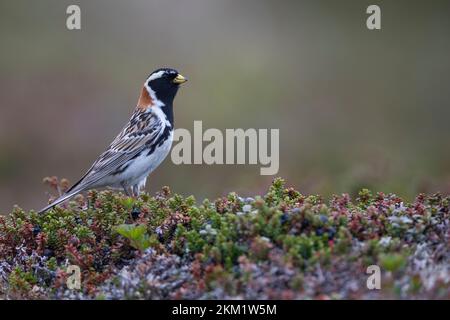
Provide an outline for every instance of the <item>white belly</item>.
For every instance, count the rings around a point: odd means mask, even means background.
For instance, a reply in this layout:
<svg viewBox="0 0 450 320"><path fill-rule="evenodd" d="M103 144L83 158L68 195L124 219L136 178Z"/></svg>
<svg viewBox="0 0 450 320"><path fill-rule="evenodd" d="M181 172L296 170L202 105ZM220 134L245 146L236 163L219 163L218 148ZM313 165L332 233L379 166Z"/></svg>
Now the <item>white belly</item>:
<svg viewBox="0 0 450 320"><path fill-rule="evenodd" d="M137 184L142 185L142 181L145 185L145 180L148 175L157 168L166 157L170 151L173 139L173 131L166 141L160 146L155 148L154 152L147 156L147 152L143 152L139 157L135 158L125 171L115 176L111 180L113 181L103 181L102 185L103 184L115 188L122 188L122 183L128 186L132 186Z"/></svg>

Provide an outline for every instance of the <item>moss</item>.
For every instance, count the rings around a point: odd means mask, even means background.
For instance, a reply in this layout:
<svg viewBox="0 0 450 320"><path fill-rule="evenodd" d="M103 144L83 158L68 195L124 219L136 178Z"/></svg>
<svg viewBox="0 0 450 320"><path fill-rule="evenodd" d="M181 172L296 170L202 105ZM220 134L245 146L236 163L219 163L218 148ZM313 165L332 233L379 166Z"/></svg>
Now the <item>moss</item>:
<svg viewBox="0 0 450 320"><path fill-rule="evenodd" d="M449 273L439 273L445 278L425 286L426 279L416 272L414 262L425 255L428 268L439 268L449 256L448 237L450 199L439 194L429 196L419 195L413 203L406 203L396 196L379 193L374 196L370 190L362 189L354 204L348 195L334 196L328 204L318 195L305 196L286 185L283 179L275 179L266 194L244 199L234 192L213 202L206 199L198 205L195 198L173 194L167 186L154 196L145 193L136 199L109 191L90 191L85 197L80 196L61 207L55 208L41 215L15 207L9 216L0 218L0 273L4 279L0 284L0 289L10 298L59 298L75 294L65 286L67 264L76 264L82 269L82 288L77 296L81 298L221 298L227 297L262 298L317 298L313 292L320 292L329 296L344 298L375 294L361 288L350 296L349 283L365 283L367 265L377 264L385 271L392 272L391 286L401 297L444 297L450 290L445 285ZM51 178L48 182L56 189L63 189L67 182ZM390 297L392 290L387 289L376 293L381 297ZM170 279L149 284L146 280L159 278ZM422 253L427 252L440 252L439 256Z"/></svg>

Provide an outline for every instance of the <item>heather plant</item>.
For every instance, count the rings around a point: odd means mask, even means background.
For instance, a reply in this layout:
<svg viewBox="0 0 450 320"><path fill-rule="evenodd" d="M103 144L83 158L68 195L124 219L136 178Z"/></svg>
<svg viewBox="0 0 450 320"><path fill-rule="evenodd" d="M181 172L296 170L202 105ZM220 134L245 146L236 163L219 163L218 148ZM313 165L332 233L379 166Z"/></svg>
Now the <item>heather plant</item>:
<svg viewBox="0 0 450 320"><path fill-rule="evenodd" d="M449 198L441 195L418 195L413 203L407 203L395 195L375 193L363 188L353 202L348 195L334 196L328 203L318 195L305 195L287 186L282 179L275 179L265 195L243 198L233 192L212 202L206 199L199 204L194 198L173 194L167 186L154 196L144 194L135 199L112 191L92 191L42 215L15 207L10 215L0 218L0 292L7 298L57 299L62 298L96 299L155 299L196 298L294 299L387 298L450 298ZM379 265L382 271L382 290L368 290L366 268L371 265ZM78 265L81 270L81 290L71 290L66 287L68 265ZM49 177L48 182L57 193L65 191L67 181Z"/></svg>

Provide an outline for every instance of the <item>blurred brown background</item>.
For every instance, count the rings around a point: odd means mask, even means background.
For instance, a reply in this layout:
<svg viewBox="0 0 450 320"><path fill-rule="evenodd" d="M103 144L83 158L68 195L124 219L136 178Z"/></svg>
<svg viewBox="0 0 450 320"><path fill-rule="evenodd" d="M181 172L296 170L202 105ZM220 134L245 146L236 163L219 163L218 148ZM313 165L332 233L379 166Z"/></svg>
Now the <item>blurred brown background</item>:
<svg viewBox="0 0 450 320"><path fill-rule="evenodd" d="M450 191L450 151L448 146L450 110L450 36L449 1L256 1L167 0L149 1L120 1L102 0L68 1L54 0L30 1L0 1L0 212L5 213L16 203L26 209L38 209L46 203L48 190L41 182L44 176L55 175L76 181L106 147L128 119L135 105L143 81L150 72L160 66L172 66L190 78L190 82L180 90L175 102L176 126L192 130L194 120L203 120L203 128L280 128L280 174L303 193L320 193L326 196L336 193L349 192L353 194L362 186L411 198L419 192ZM232 190L248 195L264 192L273 177L259 176L259 166L175 165L168 159L149 179L148 190L153 193L165 184L182 194L214 198ZM365 27L366 9L369 4L379 4L382 10L382 31L370 31ZM66 7L76 3L81 6L82 31L66 30Z"/></svg>

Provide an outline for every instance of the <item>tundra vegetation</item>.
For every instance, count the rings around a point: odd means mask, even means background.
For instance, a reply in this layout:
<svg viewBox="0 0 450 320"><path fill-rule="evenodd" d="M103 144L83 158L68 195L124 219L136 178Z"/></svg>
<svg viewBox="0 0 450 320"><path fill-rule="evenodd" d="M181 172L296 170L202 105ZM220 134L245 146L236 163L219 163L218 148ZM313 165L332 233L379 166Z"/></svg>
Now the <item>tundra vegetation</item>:
<svg viewBox="0 0 450 320"><path fill-rule="evenodd" d="M0 217L0 296L9 299L220 299L234 298L249 299L369 299L390 298L413 299L417 298L450 299L449 197L436 194L428 196L421 194L410 204L392 194L374 193L364 188L355 200L344 194L326 201L317 195L303 195L278 178L274 180L265 195L243 198L233 192L214 201L204 200L200 204L194 198L173 194L167 186L154 196L145 193L136 199L111 191L91 191L85 196L79 195L64 206L55 208L41 215L15 207L9 215ZM367 281L370 275L365 272L370 265L379 265L381 272L381 289L368 290ZM81 288L73 290L67 287L69 265L79 266L81 273ZM68 184L53 177L46 180L55 190L64 191Z"/></svg>

